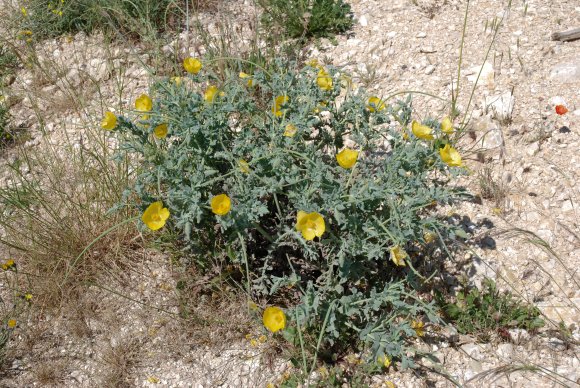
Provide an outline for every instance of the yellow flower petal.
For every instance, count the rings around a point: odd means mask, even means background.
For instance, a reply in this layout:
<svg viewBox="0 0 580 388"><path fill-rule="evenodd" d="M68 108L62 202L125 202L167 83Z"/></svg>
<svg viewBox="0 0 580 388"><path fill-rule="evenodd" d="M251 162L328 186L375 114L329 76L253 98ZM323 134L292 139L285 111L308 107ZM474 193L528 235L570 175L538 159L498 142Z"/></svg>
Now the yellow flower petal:
<svg viewBox="0 0 580 388"><path fill-rule="evenodd" d="M318 74L316 82L320 89L327 90L327 91L332 89L333 85L333 81L331 76L323 69L321 69Z"/></svg>
<svg viewBox="0 0 580 388"><path fill-rule="evenodd" d="M214 196L211 201L211 207L214 214L222 216L227 214L231 208L231 201L229 197L225 194L219 194L221 195Z"/></svg>
<svg viewBox="0 0 580 388"><path fill-rule="evenodd" d="M7 324L9 328L12 328L16 327L17 321L15 319L12 319L8 320Z"/></svg>
<svg viewBox="0 0 580 388"><path fill-rule="evenodd" d="M218 89L215 85L210 85L205 91L203 97L206 102L210 102L210 103L214 101L215 97L218 93L219 90Z"/></svg>
<svg viewBox="0 0 580 388"><path fill-rule="evenodd" d="M379 98L375 96L373 96L368 99L367 109L371 112L375 112L382 111L385 107L385 105L383 101Z"/></svg>
<svg viewBox="0 0 580 388"><path fill-rule="evenodd" d="M308 213L303 211L299 211L297 215L297 221L296 226L297 230L301 232L304 239L308 240L312 240L316 237L320 237L324 234L325 230L325 222L323 216L316 212Z"/></svg>
<svg viewBox="0 0 580 388"><path fill-rule="evenodd" d="M238 161L239 168L242 173L246 174L250 173L250 169L249 165L247 161L243 159L242 159Z"/></svg>
<svg viewBox="0 0 580 388"><path fill-rule="evenodd" d="M284 135L284 136L289 137L294 137L297 131L297 127L295 125L291 124L287 124L285 128Z"/></svg>
<svg viewBox="0 0 580 388"><path fill-rule="evenodd" d="M378 363L385 368L389 368L389 367L391 364L391 358L385 355L386 356L379 356L377 359Z"/></svg>
<svg viewBox="0 0 580 388"><path fill-rule="evenodd" d="M101 122L101 127L106 130L113 130L117 125L117 117L112 112L108 111L107 111L104 116Z"/></svg>
<svg viewBox="0 0 580 388"><path fill-rule="evenodd" d="M142 112L147 112L151 111L152 107L152 102L151 98L147 95L146 94L142 94L139 98L136 99L135 103L135 107L137 111Z"/></svg>
<svg viewBox="0 0 580 388"><path fill-rule="evenodd" d="M272 112L274 113L276 117L280 117L284 114L283 113L281 109L283 105L288 103L289 101L289 97L285 95L281 95L283 96L278 96L275 98L274 105L272 108Z"/></svg>
<svg viewBox="0 0 580 388"><path fill-rule="evenodd" d="M441 129L443 133L450 134L454 132L454 130L453 125L449 117L446 117L442 120L441 125Z"/></svg>
<svg viewBox="0 0 580 388"><path fill-rule="evenodd" d="M180 86L182 82L182 78L180 77L174 76L172 77L171 78L171 82L173 82L176 86Z"/></svg>
<svg viewBox="0 0 580 388"><path fill-rule="evenodd" d="M411 329L412 327L415 331L418 337L423 337L424 335L424 323L421 321L417 321L413 320L411 323Z"/></svg>
<svg viewBox="0 0 580 388"><path fill-rule="evenodd" d="M284 313L280 308L276 307L269 307L264 310L263 315L263 323L266 328L273 333L284 329L286 325L286 317Z"/></svg>
<svg viewBox="0 0 580 388"><path fill-rule="evenodd" d="M395 246L390 249L391 259L397 266L404 266L406 265L405 260L408 256L404 249L402 249L399 245Z"/></svg>
<svg viewBox="0 0 580 388"><path fill-rule="evenodd" d="M449 145L451 144L446 144L444 147L439 149L439 151L442 161L448 165L454 167L458 167L462 166L462 161L461 156L458 151L454 148Z"/></svg>
<svg viewBox="0 0 580 388"><path fill-rule="evenodd" d="M197 74L201 69L202 67L202 62L195 58L189 57L184 59L183 64L184 69L189 73L193 74Z"/></svg>
<svg viewBox="0 0 580 388"><path fill-rule="evenodd" d="M421 139L428 140L433 140L434 138L433 133L433 129L427 126L420 124L416 121L414 120L412 123L412 131L415 136Z"/></svg>
<svg viewBox="0 0 580 388"><path fill-rule="evenodd" d="M165 123L159 125L154 128L154 136L159 139L162 139L166 137L168 133L168 125Z"/></svg>
<svg viewBox="0 0 580 388"><path fill-rule="evenodd" d="M251 75L243 72L240 72L239 74L239 78L242 79L247 79L247 83L246 83L248 87L252 87L253 85L253 80Z"/></svg>
<svg viewBox="0 0 580 388"><path fill-rule="evenodd" d="M150 206L146 209L141 218L144 224L152 230L155 231L163 227L170 215L169 209L163 207L163 204L160 200L149 205Z"/></svg>
<svg viewBox="0 0 580 388"><path fill-rule="evenodd" d="M345 169L349 169L353 167L356 162L358 158L359 152L351 149L345 148L345 149L338 153L336 156L337 161L340 166Z"/></svg>

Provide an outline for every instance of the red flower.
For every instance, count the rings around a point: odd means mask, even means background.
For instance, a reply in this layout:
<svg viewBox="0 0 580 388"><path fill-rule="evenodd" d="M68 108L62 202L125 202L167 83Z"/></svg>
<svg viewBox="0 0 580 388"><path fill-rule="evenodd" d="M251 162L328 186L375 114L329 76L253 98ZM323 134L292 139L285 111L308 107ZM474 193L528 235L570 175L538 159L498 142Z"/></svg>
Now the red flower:
<svg viewBox="0 0 580 388"><path fill-rule="evenodd" d="M568 111L568 109L563 105L556 105L555 110L558 115L563 115L567 113Z"/></svg>

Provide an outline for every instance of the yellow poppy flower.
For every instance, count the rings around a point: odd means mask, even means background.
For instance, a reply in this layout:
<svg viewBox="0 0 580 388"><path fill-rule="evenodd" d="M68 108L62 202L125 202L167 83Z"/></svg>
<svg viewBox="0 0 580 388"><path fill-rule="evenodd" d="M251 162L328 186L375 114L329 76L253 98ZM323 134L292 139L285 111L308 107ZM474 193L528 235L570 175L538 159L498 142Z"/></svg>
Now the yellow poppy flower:
<svg viewBox="0 0 580 388"><path fill-rule="evenodd" d="M26 293L24 296L25 300L29 301L32 300L33 296L31 293Z"/></svg>
<svg viewBox="0 0 580 388"><path fill-rule="evenodd" d="M377 359L378 363L382 365L385 368L389 368L389 367L391 364L391 358L386 355L384 356L379 356Z"/></svg>
<svg viewBox="0 0 580 388"><path fill-rule="evenodd" d="M448 144L447 143L444 147L439 149L440 156L444 163L450 166L457 167L462 166L462 161L461 156L457 150Z"/></svg>
<svg viewBox="0 0 580 388"><path fill-rule="evenodd" d="M286 325L286 317L283 311L279 308L274 306L275 307L269 307L264 310L263 315L263 323L266 328L273 333L284 329Z"/></svg>
<svg viewBox="0 0 580 388"><path fill-rule="evenodd" d="M383 101L379 98L375 96L373 96L368 99L367 109L371 112L375 112L382 111L385 107L385 105Z"/></svg>
<svg viewBox="0 0 580 388"><path fill-rule="evenodd" d="M405 266L405 260L408 256L404 249L403 250L399 245L395 246L390 249L391 259L397 266Z"/></svg>
<svg viewBox="0 0 580 388"><path fill-rule="evenodd" d="M428 140L433 140L434 138L433 133L433 129L427 126L418 123L417 121L413 120L412 125L412 131L415 136L421 139Z"/></svg>
<svg viewBox="0 0 580 388"><path fill-rule="evenodd" d="M284 114L283 113L281 109L283 105L288 103L289 101L289 97L285 95L281 96L278 96L275 98L274 105L272 108L272 112L274 113L276 117L280 117Z"/></svg>
<svg viewBox="0 0 580 388"><path fill-rule="evenodd" d="M189 73L193 74L197 74L201 69L202 67L202 62L195 58L189 57L184 59L183 64L184 69Z"/></svg>
<svg viewBox="0 0 580 388"><path fill-rule="evenodd" d="M104 116L101 122L101 127L106 130L113 130L117 125L117 117L112 112L108 111L107 111Z"/></svg>
<svg viewBox="0 0 580 388"><path fill-rule="evenodd" d="M149 205L143 214L141 219L149 229L155 231L163 227L170 215L169 209L163 207L163 204L160 200Z"/></svg>
<svg viewBox="0 0 580 388"><path fill-rule="evenodd" d="M454 132L453 124L450 119L449 117L445 117L442 121L441 124L441 128L442 132L447 133L445 134L450 134Z"/></svg>
<svg viewBox="0 0 580 388"><path fill-rule="evenodd" d="M242 159L238 161L239 168L242 173L246 174L250 173L250 169L249 164L246 160Z"/></svg>
<svg viewBox="0 0 580 388"><path fill-rule="evenodd" d="M182 82L182 78L180 77L174 76L170 78L171 82L175 84L176 86L180 86Z"/></svg>
<svg viewBox="0 0 580 388"><path fill-rule="evenodd" d="M325 223L324 219L321 214L317 213L318 212L307 213L303 211L299 211L297 215L297 220L296 229L301 232L302 236L307 240L312 240L316 237L321 237L325 231Z"/></svg>
<svg viewBox="0 0 580 388"><path fill-rule="evenodd" d="M168 133L168 127L167 123L162 123L154 128L154 136L159 139L162 139L166 137Z"/></svg>
<svg viewBox="0 0 580 388"><path fill-rule="evenodd" d="M6 271L14 267L15 265L15 263L13 259L9 259L2 265L2 269L5 271Z"/></svg>
<svg viewBox="0 0 580 388"><path fill-rule="evenodd" d="M357 160L359 153L358 151L347 148L345 148L345 149L338 153L336 156L337 161L340 166L345 169L349 169L353 167Z"/></svg>
<svg viewBox="0 0 580 388"><path fill-rule="evenodd" d="M142 94L139 98L136 99L135 103L135 107L137 111L142 112L147 112L151 111L152 107L152 102L151 98L147 95L146 94Z"/></svg>
<svg viewBox="0 0 580 388"><path fill-rule="evenodd" d="M248 87L252 87L253 85L253 80L251 75L243 72L240 72L239 74L239 78L242 79L247 79L247 83L246 83Z"/></svg>
<svg viewBox="0 0 580 388"><path fill-rule="evenodd" d="M285 128L284 135L284 136L289 137L294 137L297 131L297 127L295 125L291 124L287 124Z"/></svg>
<svg viewBox="0 0 580 388"><path fill-rule="evenodd" d="M12 328L16 327L17 321L14 319L9 319L7 323L8 327L12 329Z"/></svg>
<svg viewBox="0 0 580 388"><path fill-rule="evenodd" d="M222 216L227 214L231 208L231 201L229 197L225 194L220 194L213 197L211 201L211 207L214 214Z"/></svg>
<svg viewBox="0 0 580 388"><path fill-rule="evenodd" d="M214 101L215 97L218 93L218 88L214 85L210 85L204 92L203 97L206 102L210 102L210 103Z"/></svg>
<svg viewBox="0 0 580 388"><path fill-rule="evenodd" d="M316 81L318 86L323 90L327 90L327 91L332 89L333 83L332 77L323 69L321 69L318 74L317 76L317 80Z"/></svg>
<svg viewBox="0 0 580 388"><path fill-rule="evenodd" d="M421 321L417 321L413 320L411 323L411 328L414 329L418 337L420 337L424 336L424 323Z"/></svg>

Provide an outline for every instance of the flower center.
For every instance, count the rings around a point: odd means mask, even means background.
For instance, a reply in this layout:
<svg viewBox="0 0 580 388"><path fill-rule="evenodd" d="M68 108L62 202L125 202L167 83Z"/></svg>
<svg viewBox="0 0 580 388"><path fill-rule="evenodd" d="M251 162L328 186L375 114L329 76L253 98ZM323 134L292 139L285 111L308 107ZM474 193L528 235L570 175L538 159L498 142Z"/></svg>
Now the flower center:
<svg viewBox="0 0 580 388"><path fill-rule="evenodd" d="M161 220L161 218L159 214L156 213L151 216L152 220L156 222Z"/></svg>

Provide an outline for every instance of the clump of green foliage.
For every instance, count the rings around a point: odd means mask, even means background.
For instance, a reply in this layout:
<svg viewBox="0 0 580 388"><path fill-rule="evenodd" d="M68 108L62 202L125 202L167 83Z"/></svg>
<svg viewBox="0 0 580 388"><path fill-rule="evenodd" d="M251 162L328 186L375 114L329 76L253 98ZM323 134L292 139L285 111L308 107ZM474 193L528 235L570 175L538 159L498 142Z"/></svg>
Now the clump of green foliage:
<svg viewBox="0 0 580 388"><path fill-rule="evenodd" d="M141 0L136 2L111 0L28 0L20 2L17 17L18 31L31 31L33 38L40 39L81 32L90 33L97 29L109 32L116 36L120 33L125 36L142 37L164 31L173 24L179 23L181 13L179 6L181 2L176 0Z"/></svg>
<svg viewBox="0 0 580 388"><path fill-rule="evenodd" d="M353 24L353 17L350 6L342 0L260 0L259 2L264 10L262 17L262 22L267 29L274 28L282 32L285 36L293 38L313 38L332 37L337 34L344 33L351 29Z"/></svg>
<svg viewBox="0 0 580 388"><path fill-rule="evenodd" d="M279 61L268 71L257 70L244 79L235 74L219 79L207 68L181 81L164 80L152 85L152 110L139 97L142 112L132 118L119 117L114 130L124 151L140 162L134 173L136 182L125 195L127 205L143 210L158 200L170 210L169 228L180 232L200 268L211 269L214 259L226 260L236 266L251 298L263 305L274 304L284 307L288 322L283 333L286 339L309 352L335 359L348 349L366 347L370 359L387 357L401 360L403 367L413 366L408 340L421 335L413 328L412 321L439 322L434 304L423 301L412 287L421 276L414 268L423 264L415 252L434 235L450 236L455 228L432 214L433 203L448 203L462 197L462 192L448 184L452 176L461 172L460 168L449 168L440 158L439 147L452 141L451 136L441 132L439 122L432 126L438 142L417 139L409 130L412 112L409 99L389 105L375 97L373 104L364 90L352 90L347 76L332 68L324 69L314 65L301 68ZM297 229L299 212L316 213L324 220L324 230L315 237ZM337 154L346 148L360 152L355 164L345 168L337 163ZM212 207L213 198L226 194L231 200L231 208L219 215Z"/></svg>
<svg viewBox="0 0 580 388"><path fill-rule="evenodd" d="M483 284L482 289L465 287L457 293L453 302L446 302L440 293L437 298L446 319L456 327L461 334L475 334L484 339L489 338L493 332L497 332L502 338L509 339L509 333L505 334L507 329L519 328L534 332L545 325L538 309L516 298L509 292L500 292L492 279L486 279Z"/></svg>

